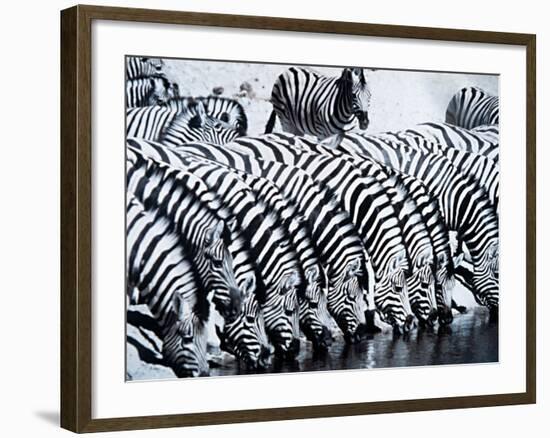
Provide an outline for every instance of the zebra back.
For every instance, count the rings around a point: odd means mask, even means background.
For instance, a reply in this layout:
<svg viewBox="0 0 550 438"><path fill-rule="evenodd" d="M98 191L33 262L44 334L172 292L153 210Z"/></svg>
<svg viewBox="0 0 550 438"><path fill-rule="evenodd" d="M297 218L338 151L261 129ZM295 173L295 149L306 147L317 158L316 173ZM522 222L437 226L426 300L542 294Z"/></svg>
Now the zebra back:
<svg viewBox="0 0 550 438"><path fill-rule="evenodd" d="M499 125L499 97L490 95L479 87L465 87L458 91L451 99L446 110L446 114L445 119L446 123L452 124L467 129L471 129L483 125Z"/></svg>

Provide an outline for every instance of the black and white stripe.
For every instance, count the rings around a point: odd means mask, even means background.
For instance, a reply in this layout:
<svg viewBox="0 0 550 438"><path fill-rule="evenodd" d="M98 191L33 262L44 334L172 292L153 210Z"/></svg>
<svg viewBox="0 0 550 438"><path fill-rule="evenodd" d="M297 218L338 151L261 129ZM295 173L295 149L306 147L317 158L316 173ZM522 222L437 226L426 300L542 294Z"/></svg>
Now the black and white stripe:
<svg viewBox="0 0 550 438"><path fill-rule="evenodd" d="M130 193L127 198L127 279L130 292L138 291L138 303L146 304L159 325L161 338L163 342L162 352L164 362L171 367L178 377L208 375L209 368L206 358L206 339L205 322L208 317L208 303L198 284L197 275L179 235L175 233L172 224L154 209L148 209Z"/></svg>
<svg viewBox="0 0 550 438"><path fill-rule="evenodd" d="M277 116L281 123L283 131L299 135L309 134L322 139L358 128L362 130L367 129L369 122L369 109L371 97L371 92L365 76L364 70L360 68L345 68L340 77L326 77L312 70L298 67L291 67L278 77L273 87L271 99L274 108L266 127L266 133L272 133Z"/></svg>
<svg viewBox="0 0 550 438"><path fill-rule="evenodd" d="M425 153L400 143L385 141L369 136L352 133L346 136L337 148L342 151L359 157L365 156L419 179L439 201L448 230L457 231L461 240L465 243L471 255L474 266L473 282L474 288L473 293L477 300L495 312L498 308L498 219L485 190L471 177L462 174L444 157Z"/></svg>
<svg viewBox="0 0 550 438"><path fill-rule="evenodd" d="M499 98L488 93L478 87L465 87L460 90L453 96L448 105L445 118L446 123L452 124L467 129L471 129L485 125L499 125Z"/></svg>
<svg viewBox="0 0 550 438"><path fill-rule="evenodd" d="M248 120L245 111L241 104L234 99L218 96L208 96L206 97L180 97L168 100L163 105L179 113L185 113L194 108L197 104L201 103L204 107L206 112L209 116L222 122L232 129L238 132L239 136L246 136L248 127Z"/></svg>
<svg viewBox="0 0 550 438"><path fill-rule="evenodd" d="M212 300L220 314L226 318L235 318L240 307L241 293L237 285L233 269L233 260L227 248L229 235L226 225L215 213L202 203L193 190L192 179L183 172L168 167L144 154L140 147L140 143L130 138L127 145L127 190L147 207L151 206L157 209L167 218L173 222L174 232L179 234L191 253L193 265L205 290L212 294Z"/></svg>

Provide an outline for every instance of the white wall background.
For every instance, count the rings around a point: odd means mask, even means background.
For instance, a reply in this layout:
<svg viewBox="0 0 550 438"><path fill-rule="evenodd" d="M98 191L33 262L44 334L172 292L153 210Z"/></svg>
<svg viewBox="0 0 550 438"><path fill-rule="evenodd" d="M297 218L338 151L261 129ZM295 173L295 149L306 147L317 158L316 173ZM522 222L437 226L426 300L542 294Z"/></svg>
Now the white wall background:
<svg viewBox="0 0 550 438"><path fill-rule="evenodd" d="M49 436L69 435L58 428L59 378L59 117L59 10L71 6L72 1L46 1L6 2L1 17L1 81L3 142L0 176L0 200L1 294L3 301L0 323L2 346L0 364L0 399L1 405L0 430L4 436ZM156 1L112 0L104 4L111 5L339 20L537 33L538 117L538 261L539 355L538 404L534 406L506 407L285 422L134 432L108 436L171 436L204 437L222 433L226 438L260 434L265 438L309 434L326 437L347 434L417 437L443 434L448 437L473 436L515 437L529 435L533 437L544 436L548 433L549 387L543 368L548 362L548 350L541 349L550 327L543 319L547 302L543 294L546 288L543 273L547 268L542 251L550 242L544 223L550 219L545 200L543 168L548 156L543 150L549 134L542 122L548 119L549 88L545 80L550 74L547 58L550 35L544 3L530 0L505 4L496 0L455 2L451 5L435 1L416 1L360 2L349 0L334 2L298 2L294 0L280 0L276 2L205 0Z"/></svg>

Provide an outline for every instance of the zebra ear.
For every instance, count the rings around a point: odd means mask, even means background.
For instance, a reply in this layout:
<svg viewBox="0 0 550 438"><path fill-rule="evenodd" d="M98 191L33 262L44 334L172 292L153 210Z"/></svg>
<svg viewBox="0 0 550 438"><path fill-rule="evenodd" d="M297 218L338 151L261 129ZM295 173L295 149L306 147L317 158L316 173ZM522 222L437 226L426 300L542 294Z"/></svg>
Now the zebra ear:
<svg viewBox="0 0 550 438"><path fill-rule="evenodd" d="M210 246L221 238L224 226L223 221L220 220L213 226L208 229L205 236L205 246L208 247Z"/></svg>
<svg viewBox="0 0 550 438"><path fill-rule="evenodd" d="M310 284L318 280L319 276L319 270L316 265L306 270L306 277L308 281Z"/></svg>
<svg viewBox="0 0 550 438"><path fill-rule="evenodd" d="M453 257L453 263L455 268L461 265L464 259L464 253L461 253Z"/></svg>
<svg viewBox="0 0 550 438"><path fill-rule="evenodd" d="M341 79L345 81L350 82L352 81L352 72L350 68L344 68L341 75Z"/></svg>
<svg viewBox="0 0 550 438"><path fill-rule="evenodd" d="M178 317L177 319L181 321L190 316L192 312L192 307L188 301L184 299L180 293L174 292L172 300L174 309Z"/></svg>
<svg viewBox="0 0 550 438"><path fill-rule="evenodd" d="M285 290L289 290L295 287L298 283L299 278L297 272L293 270L287 277L284 285L285 289Z"/></svg>
<svg viewBox="0 0 550 438"><path fill-rule="evenodd" d="M357 78L357 80L363 83L365 82L365 77L363 68L355 67L352 69L353 77L356 78Z"/></svg>
<svg viewBox="0 0 550 438"><path fill-rule="evenodd" d="M356 259L352 261L346 266L346 273L348 277L351 277L355 275L359 272L360 266L360 259Z"/></svg>
<svg viewBox="0 0 550 438"><path fill-rule="evenodd" d="M245 298L254 292L256 288L256 280L254 275L250 274L244 279L242 287L243 295Z"/></svg>

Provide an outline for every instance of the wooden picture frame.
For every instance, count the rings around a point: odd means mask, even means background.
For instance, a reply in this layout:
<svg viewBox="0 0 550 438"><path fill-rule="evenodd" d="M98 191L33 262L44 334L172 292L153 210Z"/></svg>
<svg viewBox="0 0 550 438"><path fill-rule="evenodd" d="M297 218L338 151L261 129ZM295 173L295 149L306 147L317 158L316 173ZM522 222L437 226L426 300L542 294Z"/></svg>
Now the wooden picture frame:
<svg viewBox="0 0 550 438"><path fill-rule="evenodd" d="M528 34L477 31L265 17L90 6L76 6L61 12L61 426L75 432L90 432L282 420L492 406L536 403L536 154L535 150L536 128L536 36ZM524 46L526 50L526 121L527 168L526 255L526 391L520 393L326 405L169 415L93 419L92 414L92 258L91 254L92 240L92 94L91 85L92 41L91 28L93 20L105 20L288 31L461 42L472 42Z"/></svg>

